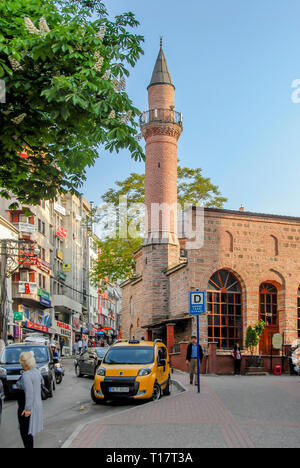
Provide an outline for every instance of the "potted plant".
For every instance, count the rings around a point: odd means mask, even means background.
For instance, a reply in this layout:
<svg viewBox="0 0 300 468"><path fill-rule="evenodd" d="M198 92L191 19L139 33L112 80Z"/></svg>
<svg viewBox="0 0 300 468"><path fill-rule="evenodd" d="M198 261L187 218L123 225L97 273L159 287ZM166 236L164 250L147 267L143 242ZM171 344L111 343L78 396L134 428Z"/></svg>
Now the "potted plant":
<svg viewBox="0 0 300 468"><path fill-rule="evenodd" d="M246 366L248 368L253 368L258 369L256 368L262 369L262 361L260 357L254 355L256 349L259 343L262 334L266 325L264 321L260 320L254 325L247 328L245 340L245 348L250 349L251 358L247 359Z"/></svg>

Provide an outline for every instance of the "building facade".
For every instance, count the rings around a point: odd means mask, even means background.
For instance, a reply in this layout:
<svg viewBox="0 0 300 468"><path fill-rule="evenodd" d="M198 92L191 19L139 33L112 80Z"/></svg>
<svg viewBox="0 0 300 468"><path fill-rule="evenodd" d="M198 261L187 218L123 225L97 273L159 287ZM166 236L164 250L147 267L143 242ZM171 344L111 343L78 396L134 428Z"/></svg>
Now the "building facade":
<svg viewBox="0 0 300 468"><path fill-rule="evenodd" d="M163 51L161 47L148 90L149 110L141 115L141 130L146 142L146 183L147 227L144 245L136 255L136 276L122 284L122 319L123 337L162 338L167 344L170 351L178 350L180 343L187 341L196 330L195 320L189 316L189 291L198 289L207 291L207 316L200 319L200 338L205 349L209 343L215 343L219 352L230 352L237 341L243 347L247 327L262 319L267 325L261 338L259 351L264 355L270 354L272 335L280 333L285 344L290 344L300 336L300 218L246 212L242 209L237 211L206 208L198 215L196 210L191 210L192 223L203 233L203 242L197 247L178 231L176 206L177 202L177 143L183 128L181 114L174 110L174 88ZM166 210L153 221L154 208L159 204L166 206Z"/></svg>

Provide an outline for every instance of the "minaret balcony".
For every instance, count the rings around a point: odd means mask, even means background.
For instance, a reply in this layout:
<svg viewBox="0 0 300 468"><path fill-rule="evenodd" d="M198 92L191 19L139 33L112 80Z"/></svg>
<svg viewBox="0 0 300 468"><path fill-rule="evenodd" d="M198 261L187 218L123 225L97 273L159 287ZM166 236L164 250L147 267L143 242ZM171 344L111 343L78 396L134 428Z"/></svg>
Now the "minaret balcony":
<svg viewBox="0 0 300 468"><path fill-rule="evenodd" d="M158 123L171 123L180 125L182 128L183 122L183 118L182 113L178 112L173 109L169 108L170 109L154 109L141 113L139 120L140 126L141 127L145 126L144 125L157 122Z"/></svg>

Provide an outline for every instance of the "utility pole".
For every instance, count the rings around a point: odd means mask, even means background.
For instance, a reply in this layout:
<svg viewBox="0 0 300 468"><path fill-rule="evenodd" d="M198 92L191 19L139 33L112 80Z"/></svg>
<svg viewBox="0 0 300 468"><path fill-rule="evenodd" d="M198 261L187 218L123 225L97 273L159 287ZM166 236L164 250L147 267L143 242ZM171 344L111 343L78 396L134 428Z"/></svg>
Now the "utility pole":
<svg viewBox="0 0 300 468"><path fill-rule="evenodd" d="M0 339L4 340L5 346L7 343L7 333L8 311L8 306L7 301L8 297L7 290L7 265L8 261L7 254L7 240L3 240L1 243L1 251L0 268L1 288L0 295L1 299L0 304Z"/></svg>
<svg viewBox="0 0 300 468"><path fill-rule="evenodd" d="M40 251L33 246L37 243L33 242L28 243L28 241L24 239L17 240L11 239L0 240L0 312L0 340L2 339L6 345L7 344L8 326L9 305L8 300L8 292L7 283L9 278L29 259L36 259ZM21 245L24 252L21 259L19 253L19 249Z"/></svg>

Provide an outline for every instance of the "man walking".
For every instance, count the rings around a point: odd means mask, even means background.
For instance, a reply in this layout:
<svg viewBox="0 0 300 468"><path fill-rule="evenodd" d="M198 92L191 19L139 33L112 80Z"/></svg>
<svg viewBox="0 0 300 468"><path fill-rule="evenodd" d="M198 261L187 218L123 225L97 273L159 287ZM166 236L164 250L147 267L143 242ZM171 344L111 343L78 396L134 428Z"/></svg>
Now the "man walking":
<svg viewBox="0 0 300 468"><path fill-rule="evenodd" d="M188 346L187 348L186 363L189 367L190 380L190 384L192 385L194 381L194 374L195 376L195 385L197 385L197 376L196 378L197 372L197 337L193 335L192 337L191 335L191 341ZM203 356L203 351L201 345L199 345L199 353L200 363L202 362Z"/></svg>

